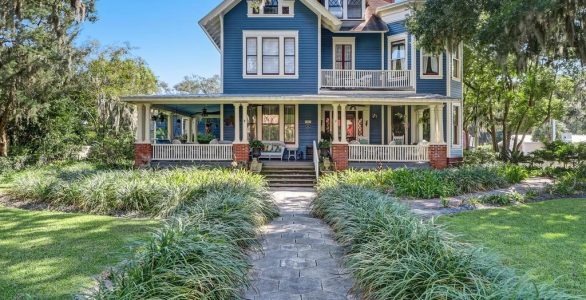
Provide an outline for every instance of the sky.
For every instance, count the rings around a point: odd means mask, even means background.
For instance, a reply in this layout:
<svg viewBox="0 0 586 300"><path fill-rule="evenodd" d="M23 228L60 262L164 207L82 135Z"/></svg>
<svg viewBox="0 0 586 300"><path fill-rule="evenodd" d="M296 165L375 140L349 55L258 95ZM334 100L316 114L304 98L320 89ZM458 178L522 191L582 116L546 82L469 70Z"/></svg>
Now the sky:
<svg viewBox="0 0 586 300"><path fill-rule="evenodd" d="M221 2L219 0L97 0L97 6L98 22L84 24L79 41L81 43L98 40L101 46L123 46L127 43L134 48L133 54L144 59L160 80L167 82L171 86L181 81L184 76L194 74L205 76L220 74L220 55L197 22Z"/></svg>

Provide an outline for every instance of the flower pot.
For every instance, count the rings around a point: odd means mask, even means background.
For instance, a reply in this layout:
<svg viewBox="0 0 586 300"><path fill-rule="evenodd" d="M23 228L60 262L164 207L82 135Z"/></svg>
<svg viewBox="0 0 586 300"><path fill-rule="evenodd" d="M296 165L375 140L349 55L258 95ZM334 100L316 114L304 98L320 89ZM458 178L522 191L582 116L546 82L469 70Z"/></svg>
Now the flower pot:
<svg viewBox="0 0 586 300"><path fill-rule="evenodd" d="M256 147L258 148L253 148L252 151L252 156L253 158L257 158L261 156L261 148Z"/></svg>
<svg viewBox="0 0 586 300"><path fill-rule="evenodd" d="M323 157L329 157L330 155L330 148L320 148L320 156Z"/></svg>

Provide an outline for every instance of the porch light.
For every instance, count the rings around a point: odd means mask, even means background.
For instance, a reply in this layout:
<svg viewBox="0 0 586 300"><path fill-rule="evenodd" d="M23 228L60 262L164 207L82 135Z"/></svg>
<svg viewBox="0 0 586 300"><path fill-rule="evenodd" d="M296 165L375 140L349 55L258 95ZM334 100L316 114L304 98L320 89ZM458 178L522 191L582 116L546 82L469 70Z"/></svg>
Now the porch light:
<svg viewBox="0 0 586 300"><path fill-rule="evenodd" d="M206 107L205 109L204 107L202 110L202 117L204 117L204 118L208 116L207 111Z"/></svg>

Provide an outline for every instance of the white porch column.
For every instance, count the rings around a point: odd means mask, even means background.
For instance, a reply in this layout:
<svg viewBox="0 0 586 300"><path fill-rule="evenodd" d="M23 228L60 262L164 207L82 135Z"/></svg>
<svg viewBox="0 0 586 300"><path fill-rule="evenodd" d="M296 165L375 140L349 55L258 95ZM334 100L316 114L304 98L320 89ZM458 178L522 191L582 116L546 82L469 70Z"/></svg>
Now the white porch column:
<svg viewBox="0 0 586 300"><path fill-rule="evenodd" d="M438 139L438 143L445 143L444 134L444 125L443 118L444 120L443 113L443 104L441 105L437 105L436 110L436 111L438 115L437 119L438 125L437 135Z"/></svg>
<svg viewBox="0 0 586 300"><path fill-rule="evenodd" d="M381 145L385 145L385 115L386 105L382 105L381 108L381 113L380 117L381 121ZM383 59L384 61L384 58Z"/></svg>
<svg viewBox="0 0 586 300"><path fill-rule="evenodd" d="M172 113L168 113L167 116L167 137L170 141L171 140L174 138L173 121L173 115Z"/></svg>
<svg viewBox="0 0 586 300"><path fill-rule="evenodd" d="M403 121L404 135L404 145L409 145L410 130L409 121L410 121L409 116L409 108L406 104L404 107L404 117Z"/></svg>
<svg viewBox="0 0 586 300"><path fill-rule="evenodd" d="M342 129L341 136L341 143L347 143L347 133L346 114L346 104L341 104L341 124L342 122L341 131Z"/></svg>
<svg viewBox="0 0 586 300"><path fill-rule="evenodd" d="M243 131L242 138L242 143L248 143L248 103L243 103L242 106L243 115L242 126L242 133Z"/></svg>
<svg viewBox="0 0 586 300"><path fill-rule="evenodd" d="M417 119L418 129L417 136L418 142L421 142L423 140L424 134L424 125L421 121L422 119L424 114L424 110L422 109L421 109L417 111Z"/></svg>
<svg viewBox="0 0 586 300"><path fill-rule="evenodd" d="M234 105L235 109L235 125L234 123L235 129L234 133L235 131L234 143L239 143L240 141L240 105L239 103L235 103Z"/></svg>
<svg viewBox="0 0 586 300"><path fill-rule="evenodd" d="M430 112L430 142L433 143L437 143L437 120L436 107L435 105L431 105L429 106Z"/></svg>
<svg viewBox="0 0 586 300"><path fill-rule="evenodd" d="M144 105L142 104L137 104L137 122L135 140L136 143L142 143L144 140L144 134L143 136L144 130L144 123L143 125L144 119Z"/></svg>
<svg viewBox="0 0 586 300"><path fill-rule="evenodd" d="M410 109L411 119L409 120L410 122L410 129L409 127L411 139L411 144L417 142L417 131L418 129L417 122L419 114L418 113L415 109L415 106L411 106Z"/></svg>
<svg viewBox="0 0 586 300"><path fill-rule="evenodd" d="M340 104L334 103L332 104L333 108L333 132L333 143L337 143L339 142L338 123L338 105Z"/></svg>
<svg viewBox="0 0 586 300"><path fill-rule="evenodd" d="M152 127L151 112L151 104L145 104L144 123L144 142L147 143L151 143L151 131Z"/></svg>

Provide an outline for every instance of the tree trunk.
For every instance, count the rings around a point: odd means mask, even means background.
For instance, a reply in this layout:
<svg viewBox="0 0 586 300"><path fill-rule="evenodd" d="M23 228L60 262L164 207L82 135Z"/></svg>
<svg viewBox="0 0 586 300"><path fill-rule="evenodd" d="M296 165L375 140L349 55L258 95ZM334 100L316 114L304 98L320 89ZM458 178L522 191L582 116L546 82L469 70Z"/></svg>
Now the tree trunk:
<svg viewBox="0 0 586 300"><path fill-rule="evenodd" d="M7 132L7 127L6 122L0 122L0 157L8 157L9 140Z"/></svg>

